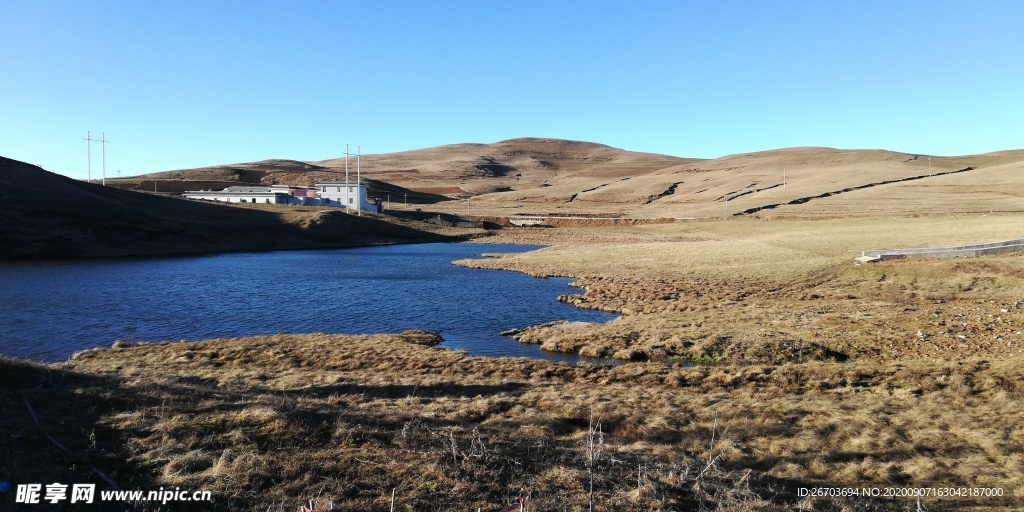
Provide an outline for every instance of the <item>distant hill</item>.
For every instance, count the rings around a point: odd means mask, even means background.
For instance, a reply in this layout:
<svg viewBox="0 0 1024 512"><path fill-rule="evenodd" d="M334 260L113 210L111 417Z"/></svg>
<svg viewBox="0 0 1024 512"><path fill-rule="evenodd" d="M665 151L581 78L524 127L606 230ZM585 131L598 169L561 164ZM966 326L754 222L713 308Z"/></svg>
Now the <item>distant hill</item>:
<svg viewBox="0 0 1024 512"><path fill-rule="evenodd" d="M577 177L553 182L547 187L515 190L475 196L466 209L491 213L605 214L639 218L715 218L753 215L806 217L973 212L1024 211L1024 150L960 157L935 157L878 150L844 150L828 148L792 148L728 156L711 160L693 161L643 173L599 178Z"/></svg>
<svg viewBox="0 0 1024 512"><path fill-rule="evenodd" d="M419 229L416 225L387 222L368 217L353 217L339 210L318 208L262 209L213 204L120 190L70 179L22 162L0 157L0 259L67 258L328 247L407 241L437 240L445 238Z"/></svg>
<svg viewBox="0 0 1024 512"><path fill-rule="evenodd" d="M362 156L361 173L375 195L410 198L410 208L428 204L430 209L452 213L504 217L516 214L603 215L643 218L711 218L743 216L847 216L957 212L1024 211L1024 150L958 157L936 157L879 150L848 150L812 147L746 153L705 160L626 151L595 143L552 139L522 138L487 144L456 144L405 152ZM167 172L132 179L210 180L210 188L231 182L308 185L321 180L344 180L344 158L312 162L276 160ZM350 158L350 176L355 179L355 158ZM177 183L179 188L192 186L199 182Z"/></svg>
<svg viewBox="0 0 1024 512"><path fill-rule="evenodd" d="M390 186L402 191L421 191L457 196L469 196L496 191L535 188L570 179L598 179L636 175L699 160L627 151L595 143L539 138L520 138L489 144L456 144L398 153L361 155L360 164L363 179L384 183L383 191ZM318 181L336 181L345 179L345 161L344 157L314 162L300 162L292 160L266 160L258 162L222 165L142 175L119 180L126 183L157 179L221 182L230 181L271 184L310 185ZM349 155L349 179L356 180L356 156Z"/></svg>

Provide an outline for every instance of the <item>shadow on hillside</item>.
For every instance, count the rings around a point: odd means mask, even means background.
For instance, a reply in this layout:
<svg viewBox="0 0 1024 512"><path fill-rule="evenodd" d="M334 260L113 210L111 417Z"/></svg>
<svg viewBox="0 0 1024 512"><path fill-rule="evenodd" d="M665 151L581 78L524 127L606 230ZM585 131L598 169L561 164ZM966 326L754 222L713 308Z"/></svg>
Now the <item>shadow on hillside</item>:
<svg viewBox="0 0 1024 512"><path fill-rule="evenodd" d="M367 180L368 196L385 202L386 207L392 209L407 208L413 208L425 205L430 205L458 200L441 194L418 191L397 185L374 180ZM390 201L390 208L386 205Z"/></svg>
<svg viewBox="0 0 1024 512"><path fill-rule="evenodd" d="M0 358L0 449L0 482L7 482L14 488L21 484L66 484L69 490L74 484L95 484L96 500L91 504L70 504L70 497L58 504L60 511L91 511L102 505L107 510L155 511L155 508L130 506L126 503L98 505L100 491L114 489L104 478L109 479L122 489L155 490L159 488L149 472L140 470L138 465L130 462L123 452L125 443L124 432L107 427L102 420L106 412L131 409L132 394L128 393L117 399L109 400L96 395L95 390L113 390L122 388L120 380L59 370L31 363ZM14 510L15 493L0 494L0 510Z"/></svg>
<svg viewBox="0 0 1024 512"><path fill-rule="evenodd" d="M121 190L69 179L17 161L0 158L0 188L19 191L0 202L0 259L26 259L128 256L235 251L249 251L335 247L416 241L445 240L449 238L367 216L359 217L327 209L284 207L270 211L208 203Z"/></svg>

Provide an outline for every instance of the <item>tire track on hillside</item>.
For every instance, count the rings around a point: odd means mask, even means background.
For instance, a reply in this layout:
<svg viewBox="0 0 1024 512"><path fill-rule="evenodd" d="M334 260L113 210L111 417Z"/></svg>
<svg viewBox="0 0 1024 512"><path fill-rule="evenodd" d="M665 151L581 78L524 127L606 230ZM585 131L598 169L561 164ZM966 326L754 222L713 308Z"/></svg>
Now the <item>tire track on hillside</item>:
<svg viewBox="0 0 1024 512"><path fill-rule="evenodd" d="M574 193L565 203L570 203L574 201L580 194L592 191L617 183L625 181L630 179L630 177L626 177L615 181L602 184L592 188L583 190L577 193Z"/></svg>
<svg viewBox="0 0 1024 512"><path fill-rule="evenodd" d="M670 195L674 194L678 186L684 183L681 181L672 183L667 189L659 193L648 196L643 204L649 204L657 200Z"/></svg>
<svg viewBox="0 0 1024 512"><path fill-rule="evenodd" d="M909 177L866 184L812 196L800 198L788 202L772 204L756 207L741 211L733 214L733 216L739 216L748 215L762 211L777 208L781 206L803 204L816 199L826 198L840 194L873 187L883 185L916 180L945 175L967 172L976 169L973 167L965 167L967 168L957 170Z"/></svg>
<svg viewBox="0 0 1024 512"><path fill-rule="evenodd" d="M778 187L783 185L780 183L758 189L750 190L733 195L731 197L729 193L723 195L716 199L716 201L721 201L724 199L730 200L734 200L739 197L750 194L767 190ZM750 186L752 187L756 185L756 183Z"/></svg>

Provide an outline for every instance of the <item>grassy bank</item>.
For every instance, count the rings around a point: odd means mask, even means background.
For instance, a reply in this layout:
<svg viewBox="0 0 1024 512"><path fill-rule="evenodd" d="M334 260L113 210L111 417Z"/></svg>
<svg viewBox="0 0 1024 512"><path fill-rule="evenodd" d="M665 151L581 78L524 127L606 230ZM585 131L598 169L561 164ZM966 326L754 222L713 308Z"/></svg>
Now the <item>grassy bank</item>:
<svg viewBox="0 0 1024 512"><path fill-rule="evenodd" d="M1024 322L1020 299L1024 294L1024 276L1019 269L1020 256L1008 255L969 259L916 259L854 267L851 260L865 249L941 246L1019 238L1022 216L972 216L809 221L758 221L680 223L626 228L534 229L525 234L535 243L551 244L547 249L500 258L457 262L471 267L512 269L536 275L573 276L586 292L561 299L577 306L622 312L623 320L600 326L549 327L529 330L519 338L551 350L633 359L666 358L762 363L790 361L868 359L882 361L913 359L956 360L969 357L1015 357L1024 353Z"/></svg>
<svg viewBox="0 0 1024 512"><path fill-rule="evenodd" d="M925 499L928 509L1011 507L1024 492L1019 411L1024 368L1020 360L1006 361L883 365L874 363L673 367L650 363L611 367L573 366L531 360L487 359L409 344L400 337L307 335L130 346L81 354L68 364L43 368L4 361L5 370L17 369L23 376L3 381L4 428L13 434L5 444L0 477L17 481L96 482L86 465L95 465L125 488L175 487L213 490L214 506L175 506L172 510L291 510L309 498L345 510L388 510L393 491L397 510L493 509L529 494L530 510L586 510L591 499L598 510L674 510L719 507L726 510L785 510L803 506L819 510L905 510L910 500L800 499L800 486L970 486L1003 488L1007 498ZM64 454L44 440L18 400L24 387L45 428L73 452Z"/></svg>
<svg viewBox="0 0 1024 512"><path fill-rule="evenodd" d="M1002 496L926 496L920 504L927 510L1015 510L1024 503L1024 415L1024 372L1021 257L1009 255L949 260L907 260L854 267L851 259L865 249L956 244L1018 238L1021 217L976 215L888 219L710 222L627 227L508 230L486 241L542 243L551 247L530 253L460 262L464 265L575 277L584 290L561 300L582 306L622 312L622 319L602 325L528 329L521 337L549 349L645 361L614 367L574 366L532 360L479 358L417 344L418 336L275 336L193 343L129 344L80 354L66 364L39 366L4 359L0 373L0 480L23 482L97 482L93 465L125 488L212 490L215 503L171 510L292 510L310 498L342 510L389 510L394 496L395 510L495 510L525 495L532 510L634 510L915 510L915 498L803 497L800 487L999 489ZM26 412L26 396L45 428L71 451L55 449ZM668 365L661 360L714 362L697 366Z"/></svg>

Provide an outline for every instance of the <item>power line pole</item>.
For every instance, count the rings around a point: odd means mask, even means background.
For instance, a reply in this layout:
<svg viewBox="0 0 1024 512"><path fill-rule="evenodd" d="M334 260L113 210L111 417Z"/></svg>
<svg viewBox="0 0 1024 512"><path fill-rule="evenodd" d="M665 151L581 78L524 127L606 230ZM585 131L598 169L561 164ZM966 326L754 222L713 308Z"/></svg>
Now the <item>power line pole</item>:
<svg viewBox="0 0 1024 512"><path fill-rule="evenodd" d="M105 139L105 132L104 132L101 139L102 167L102 185L105 186L105 149L107 142Z"/></svg>
<svg viewBox="0 0 1024 512"><path fill-rule="evenodd" d="M87 137L82 140L87 142L87 181L91 183L91 143L95 140L91 138L91 132L87 130Z"/></svg>
<svg viewBox="0 0 1024 512"><path fill-rule="evenodd" d="M345 146L345 187L346 193L345 198L346 202L345 203L346 213L349 213L350 189L349 191L349 168L348 163L349 151L349 147L347 143Z"/></svg>
<svg viewBox="0 0 1024 512"><path fill-rule="evenodd" d="M91 131L87 131L87 138L81 139L87 142L87 181L91 183L91 144L94 142L101 142L102 146L102 183L105 187L105 147L108 142L105 138L105 134L104 132L101 139L91 139Z"/></svg>
<svg viewBox="0 0 1024 512"><path fill-rule="evenodd" d="M361 217L362 205L361 181L360 168L361 146L357 145L357 182L356 193L359 200L356 204L357 206L357 215Z"/></svg>

